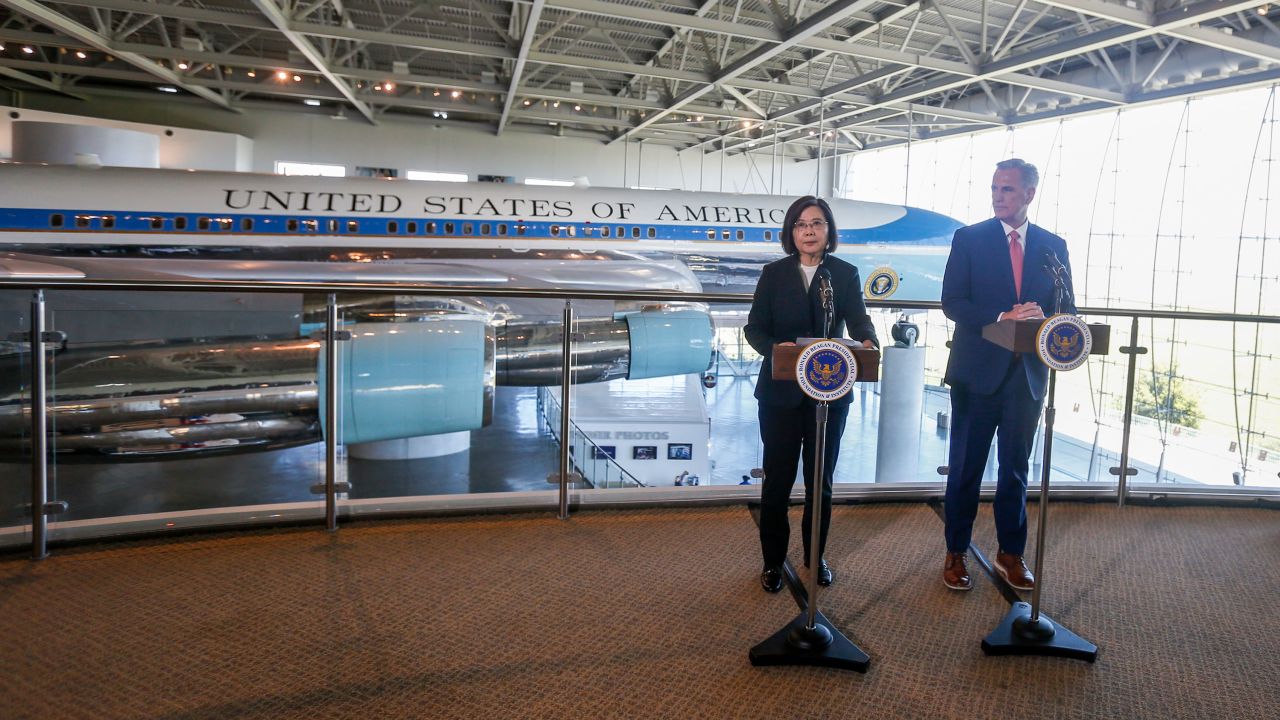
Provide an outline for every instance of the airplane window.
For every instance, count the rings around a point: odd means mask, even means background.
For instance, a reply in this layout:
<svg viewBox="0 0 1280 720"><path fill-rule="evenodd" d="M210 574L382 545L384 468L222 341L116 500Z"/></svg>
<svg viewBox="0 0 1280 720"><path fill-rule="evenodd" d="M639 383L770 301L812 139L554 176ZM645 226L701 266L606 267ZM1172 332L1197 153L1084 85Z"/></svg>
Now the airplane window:
<svg viewBox="0 0 1280 720"><path fill-rule="evenodd" d="M504 223L500 223L497 227L499 235L507 235L507 225Z"/></svg>
<svg viewBox="0 0 1280 720"><path fill-rule="evenodd" d="M619 238L625 238L625 228L621 226L616 227L616 236Z"/></svg>
<svg viewBox="0 0 1280 720"><path fill-rule="evenodd" d="M253 230L253 218L242 218L240 225L242 232L249 232Z"/></svg>
<svg viewBox="0 0 1280 720"><path fill-rule="evenodd" d="M151 229L155 230L159 230L163 228L163 224L164 222L163 218L157 217L151 217L150 220L150 225Z"/></svg>
<svg viewBox="0 0 1280 720"><path fill-rule="evenodd" d="M765 233L765 240L769 241L773 239L773 234L771 230L766 230Z"/></svg>
<svg viewBox="0 0 1280 720"><path fill-rule="evenodd" d="M436 223L432 221L426 223L426 234L436 234Z"/></svg>
<svg viewBox="0 0 1280 720"><path fill-rule="evenodd" d="M411 221L407 223L407 233L413 235L417 234L417 221Z"/></svg>
<svg viewBox="0 0 1280 720"><path fill-rule="evenodd" d="M722 231L722 239L726 241L730 239L730 231L726 229Z"/></svg>
<svg viewBox="0 0 1280 720"><path fill-rule="evenodd" d="M449 235L454 234L454 223L450 222L446 222L444 225L444 234Z"/></svg>
<svg viewBox="0 0 1280 720"><path fill-rule="evenodd" d="M740 241L744 239L744 231L740 229L736 231L736 239Z"/></svg>
<svg viewBox="0 0 1280 720"><path fill-rule="evenodd" d="M601 237L607 238L610 237L610 228L607 226L602 226L600 230L601 230Z"/></svg>
<svg viewBox="0 0 1280 720"><path fill-rule="evenodd" d="M523 225L524 224L520 224L516 226L517 234L522 236L526 234L527 226Z"/></svg>
<svg viewBox="0 0 1280 720"><path fill-rule="evenodd" d="M550 226L551 235L554 237L560 235L560 227L561 226L557 225Z"/></svg>
<svg viewBox="0 0 1280 720"><path fill-rule="evenodd" d="M297 232L299 225L297 218L289 218L286 224L287 230L291 232Z"/></svg>
<svg viewBox="0 0 1280 720"><path fill-rule="evenodd" d="M115 224L115 217L112 215L107 215L102 217L102 227L105 229L110 229L114 228Z"/></svg>
<svg viewBox="0 0 1280 720"><path fill-rule="evenodd" d="M328 233L332 234L338 232L338 225L337 220L333 219L329 219L326 224L327 230Z"/></svg>
<svg viewBox="0 0 1280 720"><path fill-rule="evenodd" d="M387 221L387 234L398 234L398 221Z"/></svg>
<svg viewBox="0 0 1280 720"><path fill-rule="evenodd" d="M347 232L352 233L357 233L359 229L358 221L352 220L347 221Z"/></svg>
<svg viewBox="0 0 1280 720"><path fill-rule="evenodd" d="M183 231L187 229L187 218L184 216L179 216L174 218L174 226L175 230Z"/></svg>
<svg viewBox="0 0 1280 720"><path fill-rule="evenodd" d="M463 230L462 235L469 236L473 234L472 231L473 227L471 223L463 223Z"/></svg>
<svg viewBox="0 0 1280 720"><path fill-rule="evenodd" d="M302 225L304 230L308 232L316 232L318 229L318 221L315 219L307 219L302 221Z"/></svg>
<svg viewBox="0 0 1280 720"><path fill-rule="evenodd" d="M640 238L641 234L640 226L632 226L632 238Z"/></svg>
<svg viewBox="0 0 1280 720"><path fill-rule="evenodd" d="M713 229L708 229L706 234L708 240L715 240L716 236L716 231Z"/></svg>
<svg viewBox="0 0 1280 720"><path fill-rule="evenodd" d="M90 221L89 217L85 215L77 215L75 219L75 223L77 228L85 228L89 227Z"/></svg>
<svg viewBox="0 0 1280 720"><path fill-rule="evenodd" d="M197 220L197 224L198 230L203 231L208 231L210 228L210 219L207 217L199 217Z"/></svg>
<svg viewBox="0 0 1280 720"><path fill-rule="evenodd" d="M218 227L222 230L228 231L233 229L233 220L229 218L221 218L217 220Z"/></svg>
<svg viewBox="0 0 1280 720"><path fill-rule="evenodd" d="M651 226L647 230L647 234L648 238L656 238L656 228Z"/></svg>
<svg viewBox="0 0 1280 720"><path fill-rule="evenodd" d="M576 236L576 227L571 225L565 227L569 236Z"/></svg>
<svg viewBox="0 0 1280 720"><path fill-rule="evenodd" d="M64 216L60 213L55 213L50 215L50 226L54 228L61 228L64 223Z"/></svg>
<svg viewBox="0 0 1280 720"><path fill-rule="evenodd" d="M485 223L480 226L480 231L481 235L488 236L491 232L491 227L489 223Z"/></svg>

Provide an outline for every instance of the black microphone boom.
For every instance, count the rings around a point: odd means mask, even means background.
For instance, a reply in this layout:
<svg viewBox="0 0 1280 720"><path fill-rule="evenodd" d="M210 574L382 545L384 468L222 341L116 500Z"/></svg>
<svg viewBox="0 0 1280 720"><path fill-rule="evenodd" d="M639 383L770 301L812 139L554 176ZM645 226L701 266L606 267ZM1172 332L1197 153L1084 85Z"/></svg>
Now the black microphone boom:
<svg viewBox="0 0 1280 720"><path fill-rule="evenodd" d="M830 270L823 266L819 266L816 272L816 276L819 283L819 293L824 315L823 337L830 337L831 323L834 313L834 294Z"/></svg>

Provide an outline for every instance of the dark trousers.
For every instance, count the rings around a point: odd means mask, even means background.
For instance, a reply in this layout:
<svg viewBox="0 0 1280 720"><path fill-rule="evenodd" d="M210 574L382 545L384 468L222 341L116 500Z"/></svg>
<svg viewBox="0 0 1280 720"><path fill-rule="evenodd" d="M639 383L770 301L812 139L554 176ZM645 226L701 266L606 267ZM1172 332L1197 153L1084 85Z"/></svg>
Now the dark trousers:
<svg viewBox="0 0 1280 720"><path fill-rule="evenodd" d="M815 402L806 400L794 408L778 407L761 404L759 408L759 424L764 451L763 460L764 479L761 498L760 536L764 565L770 567L781 565L786 559L790 530L787 516L790 496L796 478L797 468L802 457L806 499L802 524L805 564L809 559L809 544L811 533L813 486L816 432ZM821 525L820 552L824 551L830 520L830 506L833 473L839 453L839 446L849 410L848 404L830 406L825 436L823 498Z"/></svg>
<svg viewBox="0 0 1280 720"><path fill-rule="evenodd" d="M1005 381L997 391L990 395L970 392L963 385L951 388L952 421L949 469L945 498L945 535L948 552L965 552L969 546L978 506L981 482L993 436L997 433L997 485L993 508L999 549L1016 556L1024 553L1027 535L1026 492L1029 463L1042 403L1031 395L1020 360L1015 360Z"/></svg>

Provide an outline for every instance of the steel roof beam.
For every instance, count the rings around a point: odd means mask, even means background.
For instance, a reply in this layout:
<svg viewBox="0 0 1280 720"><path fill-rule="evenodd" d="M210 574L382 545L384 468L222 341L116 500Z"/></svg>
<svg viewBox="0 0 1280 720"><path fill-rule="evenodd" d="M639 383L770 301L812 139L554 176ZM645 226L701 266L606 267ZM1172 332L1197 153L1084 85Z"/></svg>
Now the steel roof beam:
<svg viewBox="0 0 1280 720"><path fill-rule="evenodd" d="M506 93L503 109L497 127L496 134L501 134L507 122L513 104L516 98L516 94L533 41L536 36L536 31L546 0L534 0L529 12L520 47L511 76L509 88Z"/></svg>
<svg viewBox="0 0 1280 720"><path fill-rule="evenodd" d="M2 4L88 46L103 52L110 52L121 60L142 70L153 76L233 112L238 112L225 97L201 87L186 83L181 75L147 58L135 53L116 53L110 50L110 42L108 38L74 20L30 0L0 0Z"/></svg>
<svg viewBox="0 0 1280 720"><path fill-rule="evenodd" d="M352 88L329 68L327 61L310 41L300 33L290 28L290 20L272 0L251 0L259 10L293 45L371 124L378 124L369 105L358 98Z"/></svg>

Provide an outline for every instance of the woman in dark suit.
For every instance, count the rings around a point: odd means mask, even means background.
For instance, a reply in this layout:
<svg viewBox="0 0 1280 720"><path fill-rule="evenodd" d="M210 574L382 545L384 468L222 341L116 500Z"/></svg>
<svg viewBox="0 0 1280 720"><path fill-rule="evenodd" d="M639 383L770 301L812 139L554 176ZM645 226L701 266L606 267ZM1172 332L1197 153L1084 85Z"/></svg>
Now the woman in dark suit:
<svg viewBox="0 0 1280 720"><path fill-rule="evenodd" d="M802 525L806 565L808 561L813 499L814 445L816 439L815 402L804 395L795 382L773 381L771 355L774 344L793 344L800 337L828 337L822 326L824 317L819 294L818 268L825 268L830 274L836 308L829 337L842 338L847 327L849 337L868 347L878 346L873 325L864 305L857 267L830 255L838 246L836 223L829 205L822 199L807 195L795 201L786 212L780 241L788 256L763 267L744 333L750 345L765 357L755 391L764 456L760 536L764 565L760 583L768 593L781 590L790 529L786 513L799 462L802 456L806 499ZM830 404L826 434L820 550L824 551L829 523L832 477L851 399L848 395ZM834 578L824 557L819 567L818 583L829 586Z"/></svg>

